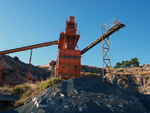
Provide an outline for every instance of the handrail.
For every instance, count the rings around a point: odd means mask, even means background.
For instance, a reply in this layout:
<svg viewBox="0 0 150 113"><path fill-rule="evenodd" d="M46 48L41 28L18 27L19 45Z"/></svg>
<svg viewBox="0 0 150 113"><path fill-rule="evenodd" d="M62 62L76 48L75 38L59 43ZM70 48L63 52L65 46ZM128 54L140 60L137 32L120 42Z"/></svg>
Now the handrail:
<svg viewBox="0 0 150 113"><path fill-rule="evenodd" d="M106 28L108 29L114 25L114 21L120 22L120 19L118 17L114 17L114 18L110 20L110 21L106 23Z"/></svg>

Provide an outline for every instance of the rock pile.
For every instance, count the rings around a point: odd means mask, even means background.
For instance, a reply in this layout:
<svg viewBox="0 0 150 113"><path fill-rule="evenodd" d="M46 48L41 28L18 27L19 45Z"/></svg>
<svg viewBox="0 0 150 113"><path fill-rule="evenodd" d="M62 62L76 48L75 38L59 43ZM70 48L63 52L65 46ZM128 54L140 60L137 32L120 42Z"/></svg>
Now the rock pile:
<svg viewBox="0 0 150 113"><path fill-rule="evenodd" d="M22 106L10 111L13 113L17 112L22 113L100 113L98 112L107 113L130 113L128 112L135 113L149 113L149 111L147 110L136 96L124 91L124 92L118 88L113 86L112 87L103 85L101 79L99 78L75 78L77 79L72 79L58 83L49 88L36 97L32 98L32 100L27 102L26 103L26 104Z"/></svg>

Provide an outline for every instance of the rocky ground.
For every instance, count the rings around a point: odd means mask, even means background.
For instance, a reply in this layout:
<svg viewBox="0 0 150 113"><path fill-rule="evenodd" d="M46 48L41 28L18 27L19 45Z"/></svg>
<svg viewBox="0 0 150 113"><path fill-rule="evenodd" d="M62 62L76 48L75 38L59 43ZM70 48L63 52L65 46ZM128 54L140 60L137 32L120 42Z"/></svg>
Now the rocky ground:
<svg viewBox="0 0 150 113"><path fill-rule="evenodd" d="M138 67L124 68L112 69L112 78L116 79L116 80L120 81L120 83L124 84L125 87L131 86L129 87L131 90L131 87L135 87L133 88L137 90L141 93L144 94L150 94L150 64L144 64L146 65L142 65L137 68Z"/></svg>
<svg viewBox="0 0 150 113"><path fill-rule="evenodd" d="M4 113L10 113L8 112L15 113L100 113L98 112L107 113L149 113L150 111L150 104L149 106L150 100L149 102L150 98L148 95L141 95L141 94L137 92L133 94L130 92L123 89L117 84L112 85L112 87L105 85L103 85L102 80L100 77L96 78L86 77L88 78L81 78L71 79L56 84L46 90L39 95L31 99L22 106L18 108L12 110Z"/></svg>

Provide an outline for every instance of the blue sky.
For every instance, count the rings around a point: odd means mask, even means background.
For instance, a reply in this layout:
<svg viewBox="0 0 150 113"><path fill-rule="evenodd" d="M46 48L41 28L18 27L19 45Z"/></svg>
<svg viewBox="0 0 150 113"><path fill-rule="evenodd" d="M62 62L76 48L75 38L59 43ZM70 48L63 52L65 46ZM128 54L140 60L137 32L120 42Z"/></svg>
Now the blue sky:
<svg viewBox="0 0 150 113"><path fill-rule="evenodd" d="M70 16L74 16L77 23L78 24L77 29L81 31L81 35L78 44L79 49L81 50L85 47L91 43L100 36L102 35L102 30L101 25L106 23L114 17L119 17L121 22L127 26L110 36L110 48L111 60L112 66L119 62L123 60L130 60L131 58L138 57L140 64L146 64L150 63L150 44L150 27L150 1L148 0L113 0L50 0L0 0L0 51L7 49L11 49L17 47L25 46L33 44L42 43L47 41L51 41L58 40L59 36L60 28L65 28L65 20ZM37 65L44 65L46 64L51 60L49 59L56 60L57 52L58 50L56 44L55 46L45 47L33 50L32 64ZM102 67L102 44L100 43L87 52L82 56L81 64L85 64L93 66ZM30 50L21 52L9 54L11 56L17 56L24 62L29 63Z"/></svg>

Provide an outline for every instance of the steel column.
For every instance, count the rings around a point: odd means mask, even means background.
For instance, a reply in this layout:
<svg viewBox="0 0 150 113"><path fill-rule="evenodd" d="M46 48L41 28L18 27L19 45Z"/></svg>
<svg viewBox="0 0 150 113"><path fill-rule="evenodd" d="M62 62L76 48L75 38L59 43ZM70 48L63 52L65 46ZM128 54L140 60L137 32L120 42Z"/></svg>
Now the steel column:
<svg viewBox="0 0 150 113"><path fill-rule="evenodd" d="M0 81L1 79L3 69L4 61L4 55L2 57L1 64L1 68L0 77Z"/></svg>
<svg viewBox="0 0 150 113"><path fill-rule="evenodd" d="M30 57L28 70L27 80L27 84L29 80L30 69L32 56L32 48L31 50Z"/></svg>
<svg viewBox="0 0 150 113"><path fill-rule="evenodd" d="M102 74L103 72L102 79L104 84L105 72L105 68L108 68L108 72L110 77L111 77L111 65L110 52L109 37L104 38L103 36L102 39ZM108 25L106 25L106 30L102 24L102 34L104 34L104 29L106 33L108 29Z"/></svg>

